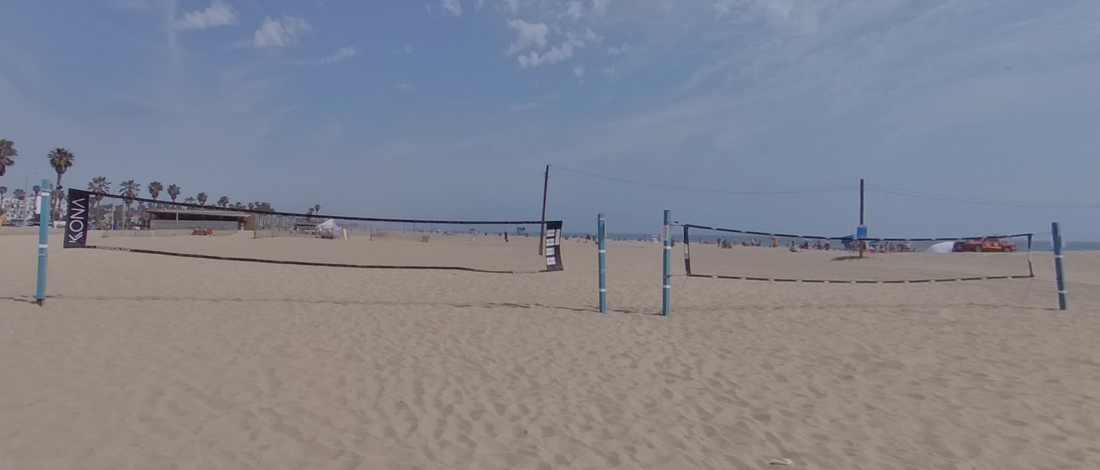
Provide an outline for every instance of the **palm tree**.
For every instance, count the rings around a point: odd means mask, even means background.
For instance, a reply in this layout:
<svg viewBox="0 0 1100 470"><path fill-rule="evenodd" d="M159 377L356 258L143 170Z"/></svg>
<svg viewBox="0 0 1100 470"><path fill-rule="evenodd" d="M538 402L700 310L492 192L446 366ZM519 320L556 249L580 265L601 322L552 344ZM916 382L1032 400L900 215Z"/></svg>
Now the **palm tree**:
<svg viewBox="0 0 1100 470"><path fill-rule="evenodd" d="M160 194L163 189L163 185L157 181L153 181L147 186L147 190L153 199L157 200Z"/></svg>
<svg viewBox="0 0 1100 470"><path fill-rule="evenodd" d="M226 196L222 196L218 201L217 203L220 207L225 208L229 205L230 201L228 197Z"/></svg>
<svg viewBox="0 0 1100 470"><path fill-rule="evenodd" d="M66 206L64 205L67 201L67 193L60 189L56 189L51 192L51 201L57 201L56 212L57 218L61 218L61 208Z"/></svg>
<svg viewBox="0 0 1100 470"><path fill-rule="evenodd" d="M137 195L140 194L140 188L141 184L136 182L133 180L128 180L120 183L120 193L124 198L126 212L124 216L124 228L128 227L129 221L129 215L130 207Z"/></svg>
<svg viewBox="0 0 1100 470"><path fill-rule="evenodd" d="M321 210L321 206L318 204L317 203L314 207L314 213L316 214L320 214Z"/></svg>
<svg viewBox="0 0 1100 470"><path fill-rule="evenodd" d="M200 192L197 196L197 200L199 204L205 206L206 203L208 199L208 195L204 192Z"/></svg>
<svg viewBox="0 0 1100 470"><path fill-rule="evenodd" d="M88 185L88 191L95 193L95 199L98 213L97 218L97 223L101 228L102 220L102 215L101 202L106 194L109 193L111 184L105 177L99 176L94 178Z"/></svg>
<svg viewBox="0 0 1100 470"><path fill-rule="evenodd" d="M172 201L175 202L181 191L180 187L174 184L169 186L167 191Z"/></svg>
<svg viewBox="0 0 1100 470"><path fill-rule="evenodd" d="M74 163L75 156L69 151L63 148L56 148L48 154L49 162L57 174L57 179L56 190L62 190L62 176ZM54 200L51 209L51 215L57 216L60 209L59 200Z"/></svg>
<svg viewBox="0 0 1100 470"><path fill-rule="evenodd" d="M183 202L186 204L194 204L196 203L196 199L193 197L187 197Z"/></svg>
<svg viewBox="0 0 1100 470"><path fill-rule="evenodd" d="M5 175L8 167L12 166L14 163L13 159L18 156L18 152L14 147L14 142L4 139L0 139L0 177Z"/></svg>
<svg viewBox="0 0 1100 470"><path fill-rule="evenodd" d="M13 198L14 198L21 202L25 200L25 190L21 189L15 189L13 192Z"/></svg>
<svg viewBox="0 0 1100 470"><path fill-rule="evenodd" d="M2 202L3 204L4 195L7 193L8 189L6 186L0 186L0 207L4 206L3 205Z"/></svg>

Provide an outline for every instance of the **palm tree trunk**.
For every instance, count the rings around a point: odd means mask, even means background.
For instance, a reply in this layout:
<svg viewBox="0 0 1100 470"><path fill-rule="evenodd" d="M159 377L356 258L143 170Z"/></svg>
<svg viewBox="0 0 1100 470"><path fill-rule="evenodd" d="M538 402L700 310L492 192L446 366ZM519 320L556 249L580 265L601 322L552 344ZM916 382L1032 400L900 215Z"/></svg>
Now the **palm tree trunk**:
<svg viewBox="0 0 1100 470"><path fill-rule="evenodd" d="M51 220L56 220L60 217L61 197L51 199ZM60 191L62 188L61 183L62 179L62 175L60 172L57 177L56 187L52 189L55 191Z"/></svg>

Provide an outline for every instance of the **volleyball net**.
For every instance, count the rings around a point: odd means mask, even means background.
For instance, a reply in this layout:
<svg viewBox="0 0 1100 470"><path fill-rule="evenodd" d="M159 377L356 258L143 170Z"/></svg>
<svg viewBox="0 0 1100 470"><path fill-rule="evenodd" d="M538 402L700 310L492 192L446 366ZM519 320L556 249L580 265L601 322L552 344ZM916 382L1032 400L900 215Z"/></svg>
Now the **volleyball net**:
<svg viewBox="0 0 1100 470"><path fill-rule="evenodd" d="M1033 233L960 237L918 238L867 238L802 235L741 230L686 224L683 228L685 270L688 276L753 281L869 284L892 283L923 283L1034 278L1034 272L1030 255Z"/></svg>
<svg viewBox="0 0 1100 470"><path fill-rule="evenodd" d="M563 270L561 240L562 221L546 221L544 238L542 221L467 221L392 219L278 212L265 210L179 203L102 194L70 189L64 248L90 248L210 259L304 265L363 268L447 269L495 273L531 273Z"/></svg>

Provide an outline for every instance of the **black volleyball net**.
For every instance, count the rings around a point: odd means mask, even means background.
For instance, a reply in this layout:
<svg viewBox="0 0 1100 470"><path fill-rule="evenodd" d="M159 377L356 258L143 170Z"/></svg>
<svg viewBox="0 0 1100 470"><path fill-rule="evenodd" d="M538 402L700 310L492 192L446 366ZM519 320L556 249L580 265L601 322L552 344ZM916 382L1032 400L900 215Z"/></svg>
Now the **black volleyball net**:
<svg viewBox="0 0 1100 470"><path fill-rule="evenodd" d="M563 270L560 241L562 221L546 221L544 242L542 222L529 220L507 221L462 221L391 219L277 212L266 210L177 203L94 193L70 189L64 247L69 248L91 248L223 260L361 268L443 269L498 273L529 273Z"/></svg>
<svg viewBox="0 0 1100 470"><path fill-rule="evenodd" d="M775 233L730 229L688 224L683 226L685 270L688 276L741 280L783 282L836 283L912 283L969 281L1034 278L1031 253L1033 233L960 237L916 238L857 238L853 236L836 237Z"/></svg>

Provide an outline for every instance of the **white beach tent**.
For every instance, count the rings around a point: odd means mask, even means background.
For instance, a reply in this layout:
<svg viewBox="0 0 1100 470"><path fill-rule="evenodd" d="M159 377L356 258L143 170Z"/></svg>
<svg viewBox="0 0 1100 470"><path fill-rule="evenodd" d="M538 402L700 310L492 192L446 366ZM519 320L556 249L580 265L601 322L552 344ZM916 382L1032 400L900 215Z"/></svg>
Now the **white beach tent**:
<svg viewBox="0 0 1100 470"><path fill-rule="evenodd" d="M329 219L316 226L316 228L323 238L343 238L343 229L337 225L333 219Z"/></svg>
<svg viewBox="0 0 1100 470"><path fill-rule="evenodd" d="M947 242L943 242L937 243L933 245L926 250L926 253L952 253L953 251L954 242L949 241Z"/></svg>

